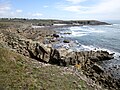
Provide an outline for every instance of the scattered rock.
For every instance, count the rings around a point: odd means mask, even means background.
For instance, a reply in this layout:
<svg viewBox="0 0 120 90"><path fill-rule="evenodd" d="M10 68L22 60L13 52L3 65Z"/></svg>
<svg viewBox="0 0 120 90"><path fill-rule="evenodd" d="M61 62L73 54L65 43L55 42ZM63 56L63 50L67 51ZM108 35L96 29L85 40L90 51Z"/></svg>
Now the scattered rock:
<svg viewBox="0 0 120 90"><path fill-rule="evenodd" d="M70 41L69 40L65 40L62 42L66 43L70 43Z"/></svg>
<svg viewBox="0 0 120 90"><path fill-rule="evenodd" d="M58 38L60 36L57 34L53 34L53 38L54 37Z"/></svg>

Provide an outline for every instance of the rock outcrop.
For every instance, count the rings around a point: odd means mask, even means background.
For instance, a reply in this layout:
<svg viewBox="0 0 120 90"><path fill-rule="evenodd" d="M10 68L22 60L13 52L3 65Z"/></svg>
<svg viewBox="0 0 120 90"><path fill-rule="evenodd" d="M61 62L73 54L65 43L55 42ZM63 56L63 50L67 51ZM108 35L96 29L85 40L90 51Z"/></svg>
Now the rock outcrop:
<svg viewBox="0 0 120 90"><path fill-rule="evenodd" d="M36 58L37 60L41 60L45 62L49 62L55 64L67 66L65 65L72 65L79 64L80 62L81 66L84 66L90 59L90 61L95 62L103 60L109 60L113 58L113 55L108 53L107 51L87 51L75 52L67 50L64 48L56 49L52 48L52 45L50 44L45 44L41 43L38 41L34 41L30 39L26 39L21 37L20 36L13 33L4 32L4 34L1 33L2 36L0 36L5 38L1 38L2 40L0 41L4 41L4 43L17 52L26 56L33 57L31 58Z"/></svg>

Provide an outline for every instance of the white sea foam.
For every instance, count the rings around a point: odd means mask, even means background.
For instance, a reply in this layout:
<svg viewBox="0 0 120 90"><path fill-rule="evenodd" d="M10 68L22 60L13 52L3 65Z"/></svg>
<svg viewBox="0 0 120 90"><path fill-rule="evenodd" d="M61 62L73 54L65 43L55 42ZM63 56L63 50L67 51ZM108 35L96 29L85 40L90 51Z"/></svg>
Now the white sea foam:
<svg viewBox="0 0 120 90"><path fill-rule="evenodd" d="M85 25L84 25L83 27L90 27Z"/></svg>
<svg viewBox="0 0 120 90"><path fill-rule="evenodd" d="M106 31L96 29L94 28L90 28L89 26L89 29L90 33L94 33L92 32L97 33L104 33Z"/></svg>
<svg viewBox="0 0 120 90"><path fill-rule="evenodd" d="M92 28L88 26L85 26L88 28L76 27L71 27L70 29L72 34L70 35L73 37L79 37L87 35L93 33L104 33L106 31L95 29L96 28Z"/></svg>
<svg viewBox="0 0 120 90"><path fill-rule="evenodd" d="M106 26L110 27L114 25L115 24L110 24L112 25L103 25Z"/></svg>
<svg viewBox="0 0 120 90"><path fill-rule="evenodd" d="M80 30L82 28L77 26L75 27L71 27L68 29L73 30Z"/></svg>
<svg viewBox="0 0 120 90"><path fill-rule="evenodd" d="M80 45L86 50L95 50L95 47L91 46L93 45L88 46L84 45Z"/></svg>
<svg viewBox="0 0 120 90"><path fill-rule="evenodd" d="M112 24L115 25L120 25L120 24Z"/></svg>
<svg viewBox="0 0 120 90"><path fill-rule="evenodd" d="M99 47L95 47L91 45L87 46L88 45L81 45L84 49L85 50L89 50L96 51L101 50L109 52L110 54L115 53L114 56L116 58L118 58L120 55L120 53L119 52L115 52L115 51L104 48L99 48L101 47L97 48Z"/></svg>
<svg viewBox="0 0 120 90"><path fill-rule="evenodd" d="M85 27L81 26L83 27L71 27L70 30L73 31L82 31L95 32L103 32L105 31L101 30L88 26L83 26Z"/></svg>
<svg viewBox="0 0 120 90"><path fill-rule="evenodd" d="M85 32L78 32L72 31L72 36L78 36L76 37L80 36L79 37L87 35L87 33Z"/></svg>

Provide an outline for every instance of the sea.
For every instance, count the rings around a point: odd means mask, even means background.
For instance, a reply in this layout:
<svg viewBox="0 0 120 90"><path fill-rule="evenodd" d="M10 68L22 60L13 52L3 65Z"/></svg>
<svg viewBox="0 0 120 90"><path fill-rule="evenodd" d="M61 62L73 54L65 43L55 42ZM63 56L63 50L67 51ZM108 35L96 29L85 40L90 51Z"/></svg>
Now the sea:
<svg viewBox="0 0 120 90"><path fill-rule="evenodd" d="M112 73L115 78L120 78L120 20L108 20L105 22L112 24L110 25L89 25L77 26L67 27L57 28L58 31L60 31L60 35L66 39L69 40L73 41L78 44L77 45L71 48L73 48L73 49L78 51L89 50L104 50L109 52L110 53L115 53L114 55L114 59L110 60L102 61L104 62L100 63L103 68L111 73ZM112 70L109 70L110 69Z"/></svg>

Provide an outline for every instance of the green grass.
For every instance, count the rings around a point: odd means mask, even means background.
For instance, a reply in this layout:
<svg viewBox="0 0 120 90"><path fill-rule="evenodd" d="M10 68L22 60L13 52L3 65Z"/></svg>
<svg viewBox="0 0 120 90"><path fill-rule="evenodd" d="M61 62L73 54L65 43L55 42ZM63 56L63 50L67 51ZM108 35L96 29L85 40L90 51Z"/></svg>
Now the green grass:
<svg viewBox="0 0 120 90"><path fill-rule="evenodd" d="M93 88L88 86L84 81L80 79L76 76L68 73L64 74L62 74L63 72L63 68L65 67L60 67L52 65L44 66L43 66L36 61L30 59L23 56L19 55L12 51L6 50L8 49L0 48L0 90L94 90Z"/></svg>

